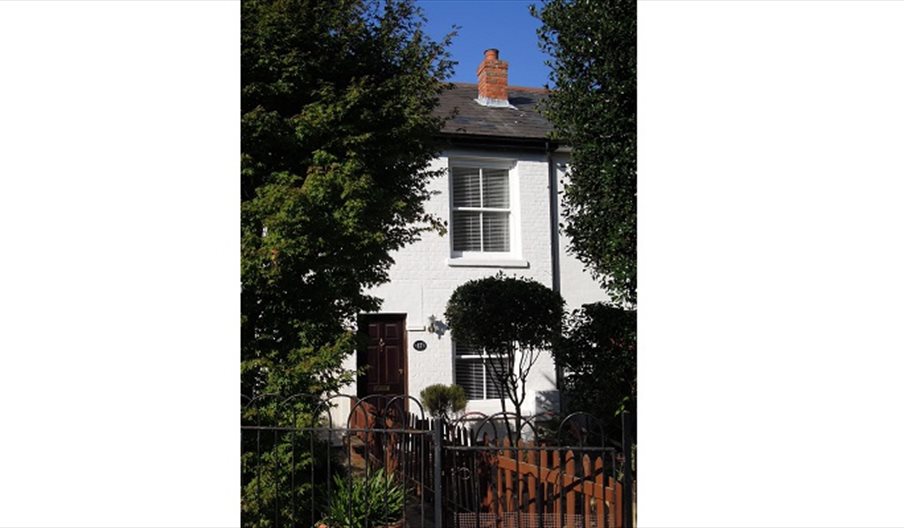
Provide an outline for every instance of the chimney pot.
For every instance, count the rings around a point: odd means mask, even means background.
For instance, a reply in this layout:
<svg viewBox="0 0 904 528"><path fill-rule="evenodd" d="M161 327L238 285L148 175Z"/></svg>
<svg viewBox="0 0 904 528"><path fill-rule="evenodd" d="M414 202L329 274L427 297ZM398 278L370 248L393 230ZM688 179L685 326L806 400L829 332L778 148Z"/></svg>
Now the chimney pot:
<svg viewBox="0 0 904 528"><path fill-rule="evenodd" d="M485 106L500 107L512 107L508 101L508 88L507 84L508 72L508 63L499 59L499 49L491 48L484 51L484 58L478 67L477 73L478 77L478 95L477 102Z"/></svg>

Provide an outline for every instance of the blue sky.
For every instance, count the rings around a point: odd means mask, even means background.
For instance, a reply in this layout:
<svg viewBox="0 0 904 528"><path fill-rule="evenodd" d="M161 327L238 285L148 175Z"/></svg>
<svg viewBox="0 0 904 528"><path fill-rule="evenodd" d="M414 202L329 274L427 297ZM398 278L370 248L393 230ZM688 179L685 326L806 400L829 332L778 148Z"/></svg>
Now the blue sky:
<svg viewBox="0 0 904 528"><path fill-rule="evenodd" d="M548 67L543 63L547 56L539 49L536 31L540 22L529 14L528 5L539 2L520 0L417 0L418 4L422 7L428 20L427 32L438 41L456 25L461 27L452 44L451 50L453 59L458 61L452 81L476 83L476 70L483 57L483 51L488 48L500 49L500 58L509 62L509 85L543 87L548 81Z"/></svg>

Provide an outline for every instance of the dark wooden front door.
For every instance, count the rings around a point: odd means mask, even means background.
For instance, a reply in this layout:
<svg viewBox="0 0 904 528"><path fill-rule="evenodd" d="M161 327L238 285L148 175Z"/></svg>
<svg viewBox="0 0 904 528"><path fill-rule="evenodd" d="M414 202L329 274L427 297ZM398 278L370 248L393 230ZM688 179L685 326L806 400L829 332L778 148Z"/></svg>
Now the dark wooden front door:
<svg viewBox="0 0 904 528"><path fill-rule="evenodd" d="M359 333L363 334L362 341L366 343L358 352L358 368L366 367L364 373L358 380L358 396L363 397L372 394L397 395L406 393L405 328L405 314L359 315Z"/></svg>

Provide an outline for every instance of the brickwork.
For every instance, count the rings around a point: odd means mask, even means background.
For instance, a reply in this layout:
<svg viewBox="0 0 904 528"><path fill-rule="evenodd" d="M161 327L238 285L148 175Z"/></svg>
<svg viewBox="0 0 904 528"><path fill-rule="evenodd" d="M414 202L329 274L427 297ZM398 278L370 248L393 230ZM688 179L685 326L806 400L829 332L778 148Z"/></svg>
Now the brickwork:
<svg viewBox="0 0 904 528"><path fill-rule="evenodd" d="M498 59L498 50L494 49L485 50L485 55L483 60L478 67L477 73L478 79L478 94L479 98L495 101L508 101L508 62Z"/></svg>

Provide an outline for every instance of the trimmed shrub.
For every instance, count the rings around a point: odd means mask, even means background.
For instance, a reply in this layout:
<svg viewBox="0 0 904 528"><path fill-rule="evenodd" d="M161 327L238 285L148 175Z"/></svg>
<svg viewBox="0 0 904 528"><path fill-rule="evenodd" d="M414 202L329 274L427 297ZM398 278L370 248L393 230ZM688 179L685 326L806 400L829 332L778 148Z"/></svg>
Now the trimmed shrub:
<svg viewBox="0 0 904 528"><path fill-rule="evenodd" d="M430 414L434 417L448 421L451 416L464 410L467 403L467 396L464 388L458 385L450 385L436 384L426 387L420 394L422 403Z"/></svg>

